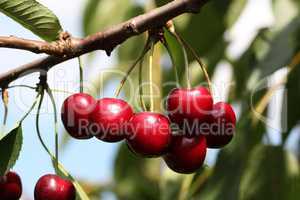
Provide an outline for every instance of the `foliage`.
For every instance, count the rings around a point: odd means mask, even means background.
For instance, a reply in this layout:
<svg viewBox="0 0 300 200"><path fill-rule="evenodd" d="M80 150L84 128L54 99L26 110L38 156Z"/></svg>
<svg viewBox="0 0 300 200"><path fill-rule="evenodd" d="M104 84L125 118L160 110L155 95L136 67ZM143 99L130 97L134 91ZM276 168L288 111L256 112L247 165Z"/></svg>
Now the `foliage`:
<svg viewBox="0 0 300 200"><path fill-rule="evenodd" d="M196 15L186 15L179 17L174 20L177 30L196 50L208 66L209 75L213 75L220 62L227 61L233 72L233 80L235 84L231 87L229 100L241 108L236 134L232 143L219 152L214 166L205 167L192 175L179 175L171 172L163 167L159 159L144 159L138 158L131 153L125 145L120 145L118 153L115 159L113 183L105 190L97 189L95 193L106 191L113 192L118 199L127 200L183 199L227 200L250 199L285 199L292 200L299 196L300 187L299 162L295 156L297 152L287 151L284 147L284 143L293 129L299 124L300 114L297 106L300 100L299 64L288 76L285 86L288 90L287 97L283 102L282 113L287 112L286 118L282 116L283 137L282 144L278 146L273 146L264 142L269 128L266 123L254 121L253 107L261 102L262 97L270 88L264 88L252 96L252 91L256 89L257 84L277 71L287 66L300 49L300 5L298 0L277 0L273 1L275 19L280 18L281 25L276 23L270 27L259 30L250 44L240 57L232 59L227 56L228 42L224 36L234 25L248 2L244 0L212 0ZM85 35L93 33L142 13L155 6L147 0L140 4L130 0L88 0L83 14L82 27ZM58 20L52 12L34 0L0 0L0 11L12 18L42 38L49 41L55 40L62 30ZM21 149L22 135L20 124L0 140L0 175L12 167L16 160ZM122 44L117 50L118 69L125 71L129 65L139 54L146 37L142 35L130 39ZM173 70L168 62L162 62L158 59L168 57L167 51L161 45L157 50L155 71L156 83L161 83L167 81L176 81ZM184 80L184 61L180 45L169 33L165 31L165 36L168 43L180 76L179 80ZM193 85L201 83L204 77L199 70L195 70ZM162 99L166 96L172 86L162 88ZM296 11L294 16L281 14L290 12L286 9L292 9ZM156 1L156 6L163 5L171 0ZM114 79L113 75L106 75L106 83ZM138 81L138 72L131 75L134 81ZM195 60L189 54L189 59L191 66ZM117 10L117 14L111 17L111 12ZM267 109L263 109L260 114L264 115ZM124 95L128 98L128 94L125 89ZM105 84L98 87L104 88Z"/></svg>

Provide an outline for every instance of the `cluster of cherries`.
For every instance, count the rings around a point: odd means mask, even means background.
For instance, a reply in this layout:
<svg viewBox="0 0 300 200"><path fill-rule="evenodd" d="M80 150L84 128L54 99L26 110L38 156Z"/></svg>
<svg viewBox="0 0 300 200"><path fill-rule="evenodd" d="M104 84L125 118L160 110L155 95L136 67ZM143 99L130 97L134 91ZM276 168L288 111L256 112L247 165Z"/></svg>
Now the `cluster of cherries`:
<svg viewBox="0 0 300 200"><path fill-rule="evenodd" d="M168 167L179 173L193 173L202 166L206 156L206 152L207 148L221 148L230 142L233 136L235 127L236 119L235 114L232 108L229 104L222 102L213 104L213 99L209 91L203 87L198 87L193 89L173 89L168 96L166 108L168 116L159 113L149 112L143 112L135 113L129 104L121 99L111 98L104 98L97 101L88 94L80 93L75 94L67 98L63 103L61 116L64 125L69 134L73 137L79 139L88 139L94 136L102 141L111 142L117 142L125 139L130 149L137 154L146 157L157 157L162 156ZM36 200L75 200L76 192L73 183L56 175L48 174L40 178L35 187L34 196ZM0 200L16 200L20 198L22 191L22 186L20 178L15 172L8 172L4 177L0 178Z"/></svg>
<svg viewBox="0 0 300 200"><path fill-rule="evenodd" d="M73 137L79 139L88 139L94 136L102 141L111 142L117 142L125 139L127 144L132 151L137 154L146 157L157 157L162 156L169 168L179 173L193 173L202 166L205 159L207 148L221 148L230 142L233 136L236 122L235 114L232 108L229 104L223 102L213 103L213 99L209 91L204 87L198 87L191 89L174 88L168 95L166 108L168 116L159 113L149 112L143 112L135 113L129 104L123 100L115 98L104 98L96 100L88 94L80 93L75 94L67 98L63 103L61 116L64 125L69 134Z"/></svg>
<svg viewBox="0 0 300 200"><path fill-rule="evenodd" d="M76 192L75 188L71 182L60 177L56 175L49 174L41 177L38 181L35 187L34 194L34 199L37 200L75 200L76 196ZM22 184L20 176L15 172L10 171L4 176L0 178L0 200L17 200L21 198L22 192Z"/></svg>

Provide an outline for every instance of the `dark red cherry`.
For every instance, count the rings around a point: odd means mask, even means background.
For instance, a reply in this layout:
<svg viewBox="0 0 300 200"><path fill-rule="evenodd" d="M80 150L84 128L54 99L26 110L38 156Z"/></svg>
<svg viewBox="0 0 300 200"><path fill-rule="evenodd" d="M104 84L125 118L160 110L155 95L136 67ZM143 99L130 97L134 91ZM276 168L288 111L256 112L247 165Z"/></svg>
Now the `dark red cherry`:
<svg viewBox="0 0 300 200"><path fill-rule="evenodd" d="M21 179L18 174L17 174L14 172L8 172L7 174L2 177L0 177L0 199L3 200L17 200L21 197L22 193L22 186Z"/></svg>
<svg viewBox="0 0 300 200"><path fill-rule="evenodd" d="M38 181L35 187L34 194L34 199L37 200L75 200L76 196L76 192L75 188L72 183L68 180L66 180L56 175L49 174L41 177Z"/></svg>
<svg viewBox="0 0 300 200"><path fill-rule="evenodd" d="M168 167L174 171L178 173L189 174L189 173L193 173L197 170L203 165L206 155L207 146L206 145L206 141L205 137L201 135L197 137L188 137L180 135L175 136L175 134L172 139L171 145L169 151L164 157L164 159Z"/></svg>
<svg viewBox="0 0 300 200"><path fill-rule="evenodd" d="M126 102L120 99L110 98L104 98L99 100L98 101L96 107L91 115L91 123L92 121L91 129L96 137L101 140L108 142L116 142L120 141L125 138L125 130L131 117L133 116L133 111L130 105Z"/></svg>
<svg viewBox="0 0 300 200"><path fill-rule="evenodd" d="M208 121L207 120L213 105L213 100L211 95L209 91L204 87L198 87L193 89L184 89L176 88L171 91L168 96L167 101L167 109L168 115L170 119L173 123L176 123L179 127L183 129L186 134L194 134L198 131L192 131L192 128L198 128L199 130L201 124Z"/></svg>
<svg viewBox="0 0 300 200"><path fill-rule="evenodd" d="M149 112L142 112L136 114L131 118L127 134L127 143L131 150L137 154L147 157L155 157L163 155L166 151L170 143L171 139L171 131L169 119L165 116L161 114Z"/></svg>
<svg viewBox="0 0 300 200"><path fill-rule="evenodd" d="M69 134L73 137L77 139L88 139L94 136L89 132L89 129L90 124L89 119L90 115L93 111L96 105L96 100L91 96L87 94L83 93L78 93L68 97L64 102L62 106L61 113L62 122L63 122L65 128Z"/></svg>
<svg viewBox="0 0 300 200"><path fill-rule="evenodd" d="M232 140L234 133L236 125L236 118L235 113L230 104L229 104L222 102L220 102L213 105L213 109L211 113L210 123L210 127L209 132L205 133L207 142L207 146L210 148L220 148L226 145L227 144Z"/></svg>

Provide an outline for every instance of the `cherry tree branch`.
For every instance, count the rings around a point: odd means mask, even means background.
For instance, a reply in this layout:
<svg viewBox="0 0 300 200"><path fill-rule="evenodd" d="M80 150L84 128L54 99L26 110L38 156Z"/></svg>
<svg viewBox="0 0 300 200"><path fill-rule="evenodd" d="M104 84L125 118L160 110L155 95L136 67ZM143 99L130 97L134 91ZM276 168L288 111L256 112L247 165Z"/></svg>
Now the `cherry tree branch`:
<svg viewBox="0 0 300 200"><path fill-rule="evenodd" d="M6 87L11 82L22 76L35 72L48 70L58 64L71 59L96 50L105 50L109 56L114 48L125 41L129 38L143 33L149 30L163 27L166 23L168 21L184 13L198 13L202 6L209 0L175 0L161 7L155 9L147 13L140 15L120 24L119 24L108 29L91 35L84 38L75 38L66 33L62 33L60 40L50 43L42 41L30 40L19 38L13 36L7 37L0 37L0 47L19 49L30 51L36 53L45 53L51 55L8 71L6 73L0 74L0 87Z"/></svg>

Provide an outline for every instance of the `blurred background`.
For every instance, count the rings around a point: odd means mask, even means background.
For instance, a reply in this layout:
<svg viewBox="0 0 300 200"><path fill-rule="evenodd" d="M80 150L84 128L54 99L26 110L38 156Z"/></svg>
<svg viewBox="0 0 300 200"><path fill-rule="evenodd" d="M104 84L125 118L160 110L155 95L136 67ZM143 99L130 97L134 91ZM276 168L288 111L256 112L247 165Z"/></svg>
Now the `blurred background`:
<svg viewBox="0 0 300 200"><path fill-rule="evenodd" d="M297 199L300 195L299 163L300 143L298 120L300 119L300 110L298 106L300 99L300 63L290 62L297 59L300 41L300 0L211 0L202 9L199 15L183 15L174 20L177 30L195 49L207 65L209 73L213 80L214 101L227 101L233 104L238 117L236 135L231 143L222 150L208 150L205 166L194 175L180 175L172 172L165 167L161 159L141 159L130 153L125 145L105 143L95 139L84 141L70 139L60 123L61 161L67 170L81 182L89 195L95 199L113 200L118 199L126 200L189 199L231 199ZM57 15L63 28L74 36L81 37L96 32L154 8L166 4L168 0L145 1L141 0L77 0L72 2L55 0L38 0ZM121 78L120 74L112 72L125 71L141 52L141 45L147 39L145 34L130 39L117 48L109 58L102 50L83 56L85 87L86 91L96 97L112 97ZM21 155L14 168L22 177L24 188L23 200L32 199L35 184L39 177L47 173L53 173L51 161L39 143L35 129L35 111L23 122L23 133L24 137ZM78 92L78 61L75 59L59 65L50 70L48 79L51 89ZM156 103L160 104L173 86L165 86L164 82L175 82L171 61L162 45L157 45L155 52L155 83L162 88L157 92ZM14 125L29 108L35 97L35 90L23 89L9 89L9 102L8 129ZM31 61L42 56L22 51L7 49L0 49L0 73L12 68ZM49 99L45 99L43 106L41 120L42 133L49 147L54 149L53 112ZM14 35L25 38L38 39L34 34L0 13L0 36ZM180 74L180 80L184 80L183 58L180 47L170 35L166 34ZM136 69L131 77L132 84L125 85L122 97L127 99L138 109L132 91L136 91L138 74ZM205 80L197 63L189 56L193 86L202 84ZM22 84L35 85L38 80L38 74L33 74L15 81L12 85ZM58 108L69 94L55 91ZM3 105L0 111L3 114Z"/></svg>

